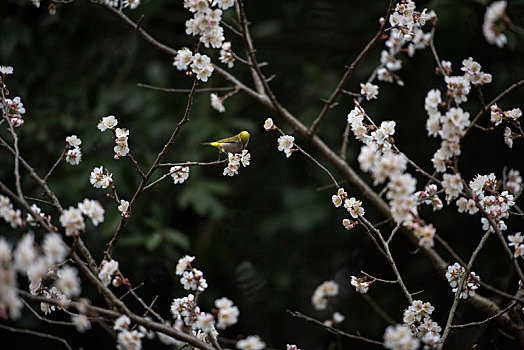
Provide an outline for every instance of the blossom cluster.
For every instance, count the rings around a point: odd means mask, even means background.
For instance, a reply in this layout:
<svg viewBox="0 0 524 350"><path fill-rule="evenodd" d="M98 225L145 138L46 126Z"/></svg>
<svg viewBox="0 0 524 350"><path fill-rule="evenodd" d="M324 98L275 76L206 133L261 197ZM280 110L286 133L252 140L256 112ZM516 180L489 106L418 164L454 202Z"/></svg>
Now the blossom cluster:
<svg viewBox="0 0 524 350"><path fill-rule="evenodd" d="M117 332L117 349L121 350L130 349L142 349L142 339L145 335L144 328L133 329L131 326L131 321L128 316L124 315L115 320L113 328Z"/></svg>
<svg viewBox="0 0 524 350"><path fill-rule="evenodd" d="M297 149L293 147L295 146L294 142L295 138L291 135L281 135L277 140L277 147L278 151L283 151L288 159ZM272 119L273 118L267 118L264 123L263 128L267 131L279 130L280 133L283 134L281 130L277 128Z"/></svg>
<svg viewBox="0 0 524 350"><path fill-rule="evenodd" d="M79 138L75 135L71 135L67 137L66 138L66 144L67 142L66 149L65 158L68 163L72 165L78 165L80 162L82 158L82 153L80 147L82 143L81 139Z"/></svg>
<svg viewBox="0 0 524 350"><path fill-rule="evenodd" d="M141 325L133 327L131 321L127 315L122 315L115 320L113 328L117 333L117 349L121 350L132 349L142 349L142 338L153 339L155 335L155 333L147 329ZM177 347L183 346L185 343L177 340L158 331L156 334L160 342L166 345L173 345ZM179 322L175 322L172 326L169 322L165 322L165 325L174 329L182 332L183 323ZM145 320L151 321L150 317L146 315Z"/></svg>
<svg viewBox="0 0 524 350"><path fill-rule="evenodd" d="M233 67L235 58L231 48L231 42L224 42L225 38L223 29L220 25L223 12L234 5L234 0L184 0L184 7L194 14L193 18L186 21L186 35L199 36L199 41L207 48L221 49L219 58L221 62L227 64L229 68ZM197 79L206 82L214 70L213 65L209 56L198 53L194 53L186 47L177 51L173 64L178 70L184 71L191 67L192 74L196 74ZM223 109L223 104L221 107L215 102L214 108L219 110Z"/></svg>
<svg viewBox="0 0 524 350"><path fill-rule="evenodd" d="M119 264L118 261L111 259L113 260L103 260L101 266L100 271L98 275L98 277L105 286L107 287L111 282L113 280L113 284L116 284L116 279L113 279L113 275L114 276L118 271Z"/></svg>
<svg viewBox="0 0 524 350"><path fill-rule="evenodd" d="M341 323L345 320L345 316L342 314L336 311L332 314L331 319L329 319L324 321L323 324L329 327L333 327L333 325L337 325Z"/></svg>
<svg viewBox="0 0 524 350"><path fill-rule="evenodd" d="M4 102L0 101L0 107L7 110L7 117L10 123L14 127L19 127L24 124L24 120L22 115L25 114L26 110L20 97L17 96L12 99L6 98Z"/></svg>
<svg viewBox="0 0 524 350"><path fill-rule="evenodd" d="M505 45L507 41L507 36L501 32L506 28L505 22L506 12L505 12L507 4L506 1L495 1L486 8L482 29L484 36L489 44L499 46L497 47L501 48Z"/></svg>
<svg viewBox="0 0 524 350"><path fill-rule="evenodd" d="M519 171L514 169L510 169L507 175L506 184L505 183L507 190L517 196L521 193L520 192L522 184L522 178Z"/></svg>
<svg viewBox="0 0 524 350"><path fill-rule="evenodd" d="M258 335L250 335L245 338L240 340L236 342L236 345L237 349L244 350L261 350L265 349L266 345L261 339Z"/></svg>
<svg viewBox="0 0 524 350"><path fill-rule="evenodd" d="M13 319L18 319L21 315L21 310L23 306L22 300L18 297L18 291L17 272L13 263L13 258L10 245L4 237L0 235L0 274L2 277L2 282L0 285L0 314L3 318L7 318L7 313Z"/></svg>
<svg viewBox="0 0 524 350"><path fill-rule="evenodd" d="M186 290L190 290L194 291L203 292L208 286L206 281L203 277L203 272L191 266L191 262L196 258L189 256L184 256L183 258L179 259L175 271L176 274L182 276L180 282Z"/></svg>
<svg viewBox="0 0 524 350"><path fill-rule="evenodd" d="M19 227L23 225L22 215L20 209L15 209L9 198L0 194L0 217L10 224L11 228L15 228Z"/></svg>
<svg viewBox="0 0 524 350"><path fill-rule="evenodd" d="M286 346L286 350L300 350L297 345L293 344L287 344Z"/></svg>
<svg viewBox="0 0 524 350"><path fill-rule="evenodd" d="M179 166L175 166L170 168L170 173L172 178L175 185L184 183L188 178L189 176L189 171L190 171L189 167Z"/></svg>
<svg viewBox="0 0 524 350"><path fill-rule="evenodd" d="M115 155L114 157L115 159L119 159L122 157L126 156L130 151L128 144L128 142L129 130L128 130L124 128L116 128L114 132L115 142L116 144L114 148Z"/></svg>
<svg viewBox="0 0 524 350"><path fill-rule="evenodd" d="M2 97L0 95L0 108L2 109L3 115L9 122L14 127L18 127L24 124L24 120L22 116L26 111L20 97L14 97L13 99L5 98L2 101ZM5 89L5 79L7 75L11 75L14 71L13 67L4 65L0 65L0 88ZM4 121L2 120L0 124Z"/></svg>
<svg viewBox="0 0 524 350"><path fill-rule="evenodd" d="M221 330L231 326L237 323L240 312L237 306L233 305L233 303L229 298L223 297L215 300L215 306L218 310L217 316L218 322L216 327Z"/></svg>
<svg viewBox="0 0 524 350"><path fill-rule="evenodd" d="M445 106L449 107L449 104L443 103L441 93L438 89L433 89L428 92L425 99L425 107L428 117L426 124L426 128L429 136L439 137L442 139L441 146L433 156L432 161L435 169L439 172L445 172L447 165L454 156L460 155L460 140L464 132L471 122L469 112L465 111L459 106L462 102L466 102L471 88L471 84L482 84L491 82L491 75L481 71L481 66L471 58L462 60L464 76L450 76L446 74L444 78L447 85L447 94L452 97L457 107L450 107L442 114L438 107Z"/></svg>
<svg viewBox="0 0 524 350"><path fill-rule="evenodd" d="M362 278L358 278L355 276L351 276L351 285L354 286L357 292L363 294L367 293L371 284L374 282L372 281L367 281L367 277Z"/></svg>
<svg viewBox="0 0 524 350"><path fill-rule="evenodd" d="M477 202L492 220L493 219L499 230L506 230L507 227L503 219L508 218L509 216L509 209L515 204L514 200L514 196L507 191L498 192L497 187L498 183L496 177L492 172L488 175L478 175L469 183L469 187L474 195ZM495 232L495 230L488 219L488 218L482 216L481 221L483 225L483 230ZM475 213L470 210L470 214Z"/></svg>
<svg viewBox="0 0 524 350"><path fill-rule="evenodd" d="M462 65L461 69L464 73L464 79L468 81L470 84L477 85L481 85L491 83L492 79L492 75L481 71L481 66L478 62L474 61L472 57L467 58L462 60Z"/></svg>
<svg viewBox="0 0 524 350"><path fill-rule="evenodd" d="M186 22L186 34L188 35L199 36L199 40L207 48L211 47L216 48L220 48L224 40L224 31L220 24L222 16L223 10L226 10L234 5L234 0L214 0L213 2L204 0L184 0L184 7L194 14L194 17L187 21ZM213 6L217 6L217 8L213 8Z"/></svg>
<svg viewBox="0 0 524 350"><path fill-rule="evenodd" d="M436 234L436 228L430 223L426 223L423 219L419 217L413 216L410 220L406 221L403 225L407 228L412 230L414 234L419 240L418 245L425 248L432 248L434 245L434 238Z"/></svg>
<svg viewBox="0 0 524 350"><path fill-rule="evenodd" d="M122 128L115 128L118 124L118 120L112 115L102 118L97 127L102 132L109 129L113 132L113 137L116 144L114 148L115 155L114 158L119 159L129 154L130 151L128 143L129 130Z"/></svg>
<svg viewBox="0 0 524 350"><path fill-rule="evenodd" d="M347 192L345 192L344 188L339 188L336 194L332 196L332 202L335 207L339 207L343 206L353 219L358 219L359 216L365 214L365 210L362 206L362 202L353 197L348 198ZM352 229L356 225L358 224L358 221L353 221L349 219L345 218L342 223L344 227L348 230Z"/></svg>
<svg viewBox="0 0 524 350"><path fill-rule="evenodd" d="M459 107L452 107L442 116L439 111L430 112L426 125L429 136L438 136L442 139L440 148L435 153L432 159L431 158L435 170L442 173L446 171L448 165L454 156L458 156L461 154L460 143L460 139L464 131L470 124L470 116L468 112Z"/></svg>
<svg viewBox="0 0 524 350"><path fill-rule="evenodd" d="M30 292L34 295L38 295L58 301L61 305L66 306L71 298L79 295L81 291L77 268L63 263L69 251L60 234L54 233L45 234L41 245L36 244L33 232L28 232L22 236L17 245L16 249L12 252L8 242L4 237L0 237L0 273L3 277L0 287L0 314L5 315L8 310L11 318L19 318L22 304L18 294L16 274L18 272L28 277ZM45 314L56 310L54 305L42 302L40 307ZM47 283L47 279L52 281Z"/></svg>
<svg viewBox="0 0 524 350"><path fill-rule="evenodd" d="M118 125L118 120L112 115L110 115L106 117L102 117L97 126L98 129L102 132L103 132L109 129L112 130Z"/></svg>
<svg viewBox="0 0 524 350"><path fill-rule="evenodd" d="M387 326L384 336L384 341L383 345L385 349L404 350L418 349L420 343L419 339L413 336L409 327L401 324Z"/></svg>
<svg viewBox="0 0 524 350"><path fill-rule="evenodd" d="M47 299L53 300L59 302L61 306L67 306L70 300L62 293L58 290L56 286L51 287L39 288L32 292L34 294L38 294L43 297ZM56 311L56 307L54 303L40 302L40 310L46 315Z"/></svg>
<svg viewBox="0 0 524 350"><path fill-rule="evenodd" d="M460 174L454 174L445 173L443 176L442 187L444 190L446 196L445 198L448 204L449 204L451 200L455 199L459 196L463 189L463 182Z"/></svg>
<svg viewBox="0 0 524 350"><path fill-rule="evenodd" d="M234 62L235 60L234 55L232 51L231 44L230 42L224 42L221 47L219 59L221 62L228 65L228 68L232 68L234 66Z"/></svg>
<svg viewBox="0 0 524 350"><path fill-rule="evenodd" d="M190 294L181 298L175 298L172 303L170 310L175 320L176 324L184 324L191 329L193 335L203 341L208 342L215 341L218 334L216 328L220 329L224 329L237 323L239 314L238 307L234 306L232 301L224 297L220 298L215 301L217 319L218 323L215 322L215 318L212 313L206 313L200 310L196 302L196 298L194 294ZM191 262L196 258L191 256L183 256L178 262L175 269L175 273L182 276L180 282L186 290L190 290L195 291L197 296L207 288L207 283L203 276L202 272L191 266Z"/></svg>
<svg viewBox="0 0 524 350"><path fill-rule="evenodd" d="M524 257L524 236L521 235L521 232L518 232L513 235L508 235L507 238L509 242L508 244L509 246L514 248L514 257L516 258L520 256L520 257Z"/></svg>
<svg viewBox="0 0 524 350"><path fill-rule="evenodd" d="M428 205L432 205L434 212L443 208L443 201L439 198L437 185L433 184L428 184L424 190L416 192L415 196L419 203Z"/></svg>
<svg viewBox="0 0 524 350"><path fill-rule="evenodd" d="M372 125L368 125L363 121L367 117L363 108L355 101L355 107L348 115L347 120L355 137L360 141L369 146L373 145L374 146L381 150L390 150L393 143L392 136L395 132L396 123L393 121L383 121L379 127Z"/></svg>
<svg viewBox="0 0 524 350"><path fill-rule="evenodd" d="M524 137L520 128L518 120L522 115L522 111L518 108L514 108L510 110L504 111L494 103L490 108L490 121L497 126L503 121L508 121L516 125L521 133L520 134L515 132L508 126L506 126L504 134L504 141L509 148L513 148L513 140L518 137Z"/></svg>
<svg viewBox="0 0 524 350"><path fill-rule="evenodd" d="M172 303L170 309L172 316L177 320L183 320L186 325L190 325L193 323L192 319L194 311L197 308L193 293L188 295L188 296L180 298L175 298Z"/></svg>
<svg viewBox="0 0 524 350"><path fill-rule="evenodd" d="M34 226L39 226L37 219L39 217L45 221L46 221L49 226L51 221L51 216L46 216L42 211L36 204L32 204L31 207L31 213L28 212L26 217L26 221L29 225ZM1 198L0 201L1 203Z"/></svg>
<svg viewBox="0 0 524 350"><path fill-rule="evenodd" d="M452 289L453 293L457 293L460 279L464 276L465 272L465 268L456 262L455 264L448 266L447 271L445 275ZM470 272L469 276L464 280L464 284L459 297L465 299L469 296L475 296L475 290L479 288L480 284L479 285L480 277L473 272Z"/></svg>
<svg viewBox="0 0 524 350"><path fill-rule="evenodd" d="M431 39L431 33L425 33L422 28L428 20L432 21L436 20L436 15L434 11L427 12L427 8L421 11L415 11L416 5L412 0L399 2L389 19L392 28L385 43L388 49L382 51L380 61L381 67L377 72L377 77L379 81L393 82L395 80L398 85L404 85L403 81L394 73L402 68L402 61L395 56L405 50L411 58L417 49L423 49L427 47Z"/></svg>
<svg viewBox="0 0 524 350"><path fill-rule="evenodd" d="M125 199L120 199L120 205L118 206L118 210L120 211L122 216L127 218L130 216L129 209L129 205L130 205L129 201L123 200Z"/></svg>
<svg viewBox="0 0 524 350"><path fill-rule="evenodd" d="M91 173L90 176L90 183L96 188L102 188L104 189L109 187L113 185L112 175L108 170L103 168L103 166L99 166L101 167L95 167Z"/></svg>
<svg viewBox="0 0 524 350"><path fill-rule="evenodd" d="M14 70L12 66L0 65L0 74L2 74L2 76L5 80L5 76L13 74Z"/></svg>
<svg viewBox="0 0 524 350"><path fill-rule="evenodd" d="M232 154L234 153L228 153L228 165L224 168L223 175L226 176L232 176L237 175L241 165L246 168L250 164L251 156L248 150L244 149L241 153Z"/></svg>
<svg viewBox="0 0 524 350"><path fill-rule="evenodd" d="M408 308L404 310L403 317L403 324L409 328L413 334L425 344L432 346L437 344L440 339L441 328L438 323L432 320L430 316L434 310L434 307L428 302L424 302L420 300L415 300Z"/></svg>
<svg viewBox="0 0 524 350"><path fill-rule="evenodd" d="M104 221L104 217L105 211L101 204L97 200L84 199L83 201L78 203L76 207L71 206L67 209L64 209L59 219L61 224L65 229L66 236L73 236L78 235L86 229L84 218L84 216L90 218L94 226L97 226Z"/></svg>
<svg viewBox="0 0 524 350"><path fill-rule="evenodd" d="M283 135L279 137L277 141L278 145L278 150L284 152L287 158L289 158L294 150L296 149L293 148L294 144L294 137L289 135Z"/></svg>
<svg viewBox="0 0 524 350"><path fill-rule="evenodd" d="M179 71L187 70L190 66L192 73L196 74L196 78L206 83L214 70L213 65L209 56L198 53L194 54L186 47L177 51L177 55L175 56L173 64Z"/></svg>
<svg viewBox="0 0 524 350"><path fill-rule="evenodd" d="M91 324L88 317L85 314L85 313L79 310L81 312L78 314L72 314L71 317L71 321L75 327L75 328L79 333L83 333L90 329L91 329Z"/></svg>
<svg viewBox="0 0 524 350"><path fill-rule="evenodd" d="M215 93L211 93L210 95L211 103L212 108L216 110L221 113L225 112L225 108L223 103L224 101L224 99L220 97L216 94Z"/></svg>
<svg viewBox="0 0 524 350"><path fill-rule="evenodd" d="M435 209L440 209L442 205L434 187L427 187L424 193L420 192L415 193L417 180L410 174L406 172L408 160L404 154L393 149L393 138L396 123L392 121L383 121L379 127L363 122L369 119L362 107L356 101L356 106L348 115L348 121L355 138L366 144L361 148L358 160L361 169L366 172L370 172L376 186L388 180L386 196L389 202L393 217L397 223L401 223L405 226L413 229L419 233L419 245L432 248L435 231L432 225L427 225L418 217L416 208L420 202L427 201L433 204Z"/></svg>
<svg viewBox="0 0 524 350"><path fill-rule="evenodd" d="M109 6L119 9L123 9L128 7L131 9L135 9L140 5L141 1L142 0L103 0L102 2Z"/></svg>
<svg viewBox="0 0 524 350"><path fill-rule="evenodd" d="M360 94L366 98L366 100L376 99L378 95L378 86L370 83L365 83L367 84L360 83L361 89Z"/></svg>
<svg viewBox="0 0 524 350"><path fill-rule="evenodd" d="M329 280L331 281L325 281L316 288L312 296L311 300L313 305L316 310L325 310L327 307L330 299L336 297L339 292L339 285L335 281Z"/></svg>

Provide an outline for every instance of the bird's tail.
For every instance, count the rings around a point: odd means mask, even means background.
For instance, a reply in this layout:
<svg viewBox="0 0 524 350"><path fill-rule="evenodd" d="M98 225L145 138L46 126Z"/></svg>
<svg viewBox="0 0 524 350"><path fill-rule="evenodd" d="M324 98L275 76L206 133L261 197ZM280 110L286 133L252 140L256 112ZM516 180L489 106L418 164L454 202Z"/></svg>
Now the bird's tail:
<svg viewBox="0 0 524 350"><path fill-rule="evenodd" d="M220 147L220 143L218 142L203 142L199 144L202 145L209 145L219 149Z"/></svg>

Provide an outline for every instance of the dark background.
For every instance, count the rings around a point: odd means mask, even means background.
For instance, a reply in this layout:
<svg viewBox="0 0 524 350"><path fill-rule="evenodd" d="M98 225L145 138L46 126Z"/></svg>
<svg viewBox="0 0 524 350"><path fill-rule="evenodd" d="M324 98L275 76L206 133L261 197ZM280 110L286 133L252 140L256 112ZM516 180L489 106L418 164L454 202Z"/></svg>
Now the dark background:
<svg viewBox="0 0 524 350"><path fill-rule="evenodd" d="M276 149L276 133L266 133L261 126L269 115L290 135L294 131L242 92L228 99L223 115L210 108L209 93L199 93L195 99L190 122L186 124L164 161L214 161L217 152L198 143L232 135L241 130L250 130L252 163L233 178L222 177L222 167L192 168L188 182L175 186L169 178L142 194L114 252L122 270L134 285L145 283L139 290L146 303L159 294L156 310L167 318L171 299L186 295L173 273L177 259L186 254L197 256L194 266L202 270L210 286L199 300L202 310L210 310L216 297L227 296L240 307L240 323L220 335L234 339L240 335L259 334L271 348L284 348L286 343L296 343L303 349L333 348L339 340L342 347L368 348L362 343L339 339L319 327L290 316L285 310L298 310L323 320L331 313L314 311L309 298L321 281L335 279L342 289L333 306L347 317L340 329L380 340L387 324L372 308L369 300L356 293L349 283L351 274L360 276L359 270L390 280L393 274L360 227L348 232L342 226L343 212L332 207L329 177L298 152L288 159ZM138 88L137 82L172 88L190 88L192 81L172 66L172 58L150 46L103 7L84 1L59 6L55 17L47 14L47 1L38 10L28 1L0 1L0 64L13 65L15 73L6 80L12 96L21 96L26 108L25 123L19 130L22 154L39 173L44 175L63 150L65 137L74 133L82 139L83 160L78 167L62 163L48 182L66 208L86 198L97 198L106 209L105 221L96 229L89 224L84 239L98 261L121 219L114 202L89 184L88 177L93 167L102 165L111 171L120 196L129 201L140 181L129 159L114 160L110 135L95 129L101 117L112 114L130 131L130 152L147 170L185 111L187 95ZM266 75L277 75L271 84L279 101L306 124L311 123L322 108L321 98L328 98L344 71L378 29L378 18L385 15L387 1L270 0L245 2L259 61L267 61ZM450 60L458 76L462 60L471 56L493 75L493 83L482 88L487 101L524 76L523 39L506 30L509 42L503 50L488 44L480 32L487 1L444 1L418 2L418 7L434 9L439 17L435 41L441 59ZM432 171L431 158L440 141L426 136L424 98L429 88L444 88L442 78L434 75L434 62L429 50L419 51L413 59L402 56L404 68L399 72L406 87L379 82L380 98L363 105L376 122L394 119L397 123L395 139L399 148L428 171ZM434 318L443 328L453 296L447 283L438 277L424 257L399 234L393 245L393 253L410 291L422 291L417 297L436 306ZM509 150L502 140L503 126L488 134L477 129L465 140L460 166L464 179L493 172L500 178L503 165L523 171L521 139ZM184 35L185 21L191 17L179 1L145 1L137 10L125 12L135 20L145 14L141 26L161 42L172 47L191 46L197 41ZM422 208L422 213L466 260L482 235L479 216L457 215L454 205L433 215L430 208ZM114 341L98 326L84 334L42 323L25 309L22 320L7 323L65 337L74 348L113 348ZM512 292L517 284L498 241L492 238L473 268L485 280ZM465 329L449 340L448 348L469 348L477 342L480 348L517 346L493 324L481 328ZM320 128L320 136L337 151L353 98L342 94ZM406 304L398 287L375 283L367 295L399 323ZM377 64L383 45L381 41L358 67L346 88L356 92ZM0 338L16 341L18 349L37 344L43 348L58 348L57 342L0 331ZM13 186L12 161L4 151L0 157L0 178ZM522 106L522 90L517 90L498 103L504 109ZM516 24L522 24L524 1L510 1L508 12ZM456 315L458 324L483 318L465 304ZM1 221L0 232L14 244L26 229L13 230ZM349 163L358 169L356 158L361 145L352 139L348 152ZM474 92L463 106L473 117L480 108ZM238 61L231 72L250 83L250 72ZM235 52L245 57L239 38L226 29L226 38L232 41ZM98 305L104 304L85 280L82 291ZM231 86L216 73L204 87ZM27 193L39 197L40 190L25 175L24 182ZM368 220L378 222L384 219L364 202ZM509 234L519 230L522 221L509 220ZM159 348L158 341L143 341L145 349ZM296 142L317 156L299 136ZM57 214L42 206L43 210L58 222ZM224 19L231 24L234 11L230 9ZM479 124L490 126L486 115ZM218 51L209 51L216 63ZM345 184L350 195L360 196ZM441 247L436 247L446 258L450 258ZM320 155L317 159L332 170ZM419 189L425 181L419 177ZM57 312L51 317L63 319Z"/></svg>

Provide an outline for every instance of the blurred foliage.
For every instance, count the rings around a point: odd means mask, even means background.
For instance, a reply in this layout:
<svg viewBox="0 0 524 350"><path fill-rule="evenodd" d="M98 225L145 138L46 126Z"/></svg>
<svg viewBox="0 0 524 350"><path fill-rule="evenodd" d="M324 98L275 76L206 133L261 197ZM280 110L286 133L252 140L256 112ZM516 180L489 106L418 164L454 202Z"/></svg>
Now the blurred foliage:
<svg viewBox="0 0 524 350"><path fill-rule="evenodd" d="M390 270L359 227L347 233L341 225L341 212L334 210L330 200L333 188L321 189L331 183L322 171L297 153L288 160L276 150L276 134L263 132L261 124L272 113L240 92L226 101L226 113L220 114L210 108L208 92L196 95L189 123L185 125L165 160L171 162L216 160L217 152L198 143L228 136L246 128L251 134L252 164L233 178L222 177L222 167L192 168L186 184L174 186L169 177L141 196L114 252L124 272L139 289L146 303L159 294L156 310L167 317L171 299L185 295L173 272L177 259L185 254L196 255L195 266L203 271L210 286L199 301L203 310L209 310L215 298L228 295L241 309L240 324L222 333L226 338L258 333L272 348L283 348L286 343L296 343L303 349L331 348L337 340L363 350L367 345L339 339L316 326L291 317L285 310L298 310L325 320L331 315L314 311L309 300L317 284L332 278L341 284L341 294L335 301L335 309L347 315L341 329L380 339L387 324L349 285L349 276L364 271L383 278L393 278ZM113 160L111 135L95 129L100 117L112 114L130 131L130 148L143 169L148 169L184 113L188 94L175 94L138 87L138 83L174 88L190 88L191 80L172 66L172 58L150 46L103 7L81 0L59 7L55 16L48 15L45 0L39 10L24 0L0 1L0 63L13 66L16 73L7 80L12 96L21 96L27 110L24 127L20 128L21 153L40 174L45 174L63 150L65 137L74 133L82 139L83 162L76 168L62 162L48 182L66 208L86 198L97 198L106 208L105 222L96 228L89 226L83 238L98 260L121 219L115 203L88 183L92 168L102 165L112 172L120 197L130 200L140 181L130 160ZM329 97L346 68L378 29L378 19L385 14L387 1L270 0L245 2L259 61L269 62L264 73L277 76L270 82L280 102L308 125L322 108L321 99ZM486 44L481 29L486 1L439 0L417 4L435 10L439 17L435 43L441 59L451 60L457 72L463 59L472 56L494 79L483 91L488 101L524 75L522 38L508 34L509 44L503 50ZM403 58L404 67L400 73L406 87L380 83L380 99L363 105L375 121L397 120L396 143L406 154L428 170L438 142L425 136L424 96L430 88L443 88L442 79L434 75L434 61L428 49L411 59ZM435 320L443 326L452 297L448 286L409 242L399 235L393 245L393 253L411 291L423 291L418 297L436 306ZM512 151L505 148L499 128L488 136L479 130L465 141L460 167L466 180L478 173L500 172L503 166L521 167L523 146L517 141ZM182 1L148 0L129 14L135 20L145 15L140 25L160 41L176 49L196 41L183 35L189 14L182 7ZM457 216L451 208L438 213L422 211L463 258L467 258L482 233L477 217ZM485 247L474 269L485 279L499 286L515 285L515 276L505 276L508 263L496 242ZM319 135L337 151L353 98L343 94L322 125ZM494 325L464 332L450 340L449 348L468 348L478 341L480 350L492 342L514 346ZM400 321L405 302L399 289L375 284L369 294L392 318ZM97 326L87 334L70 336L68 328L53 328L51 333L66 337L73 346L112 348L110 337ZM382 42L359 65L346 89L356 92L377 64ZM21 347L38 344L45 348L57 347L55 342L1 332L2 338L12 338ZM12 162L4 151L1 157L0 179L13 185ZM46 324L39 323L26 309L21 325L42 331L52 329ZM510 18L523 19L524 1L510 1ZM500 101L502 108L516 107L522 100L522 90ZM465 322L480 318L467 306L460 307L457 320ZM2 221L0 231L14 243L26 228L14 232ZM360 145L353 139L348 150L349 163L355 167ZM26 193L38 198L42 192L24 175ZM250 72L238 62L231 72L249 82ZM479 109L478 99L473 92L465 107L473 116ZM203 87L228 87L228 83L216 74ZM241 40L226 29L226 36L242 57ZM372 222L384 220L373 208L364 206ZM88 294L96 305L104 302L90 288ZM296 142L317 156L299 136ZM294 132L275 117L275 121L288 133ZM56 214L41 206L58 223ZM144 348L158 348L145 340ZM350 195L360 195L345 185Z"/></svg>

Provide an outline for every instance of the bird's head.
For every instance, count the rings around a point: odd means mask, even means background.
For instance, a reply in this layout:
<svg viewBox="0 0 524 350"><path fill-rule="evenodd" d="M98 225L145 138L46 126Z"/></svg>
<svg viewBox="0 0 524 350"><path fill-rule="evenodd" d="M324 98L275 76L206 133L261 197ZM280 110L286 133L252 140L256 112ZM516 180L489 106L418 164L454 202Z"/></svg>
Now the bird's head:
<svg viewBox="0 0 524 350"><path fill-rule="evenodd" d="M245 147L246 147L249 141L250 136L249 132L245 131L241 131L238 136L244 148Z"/></svg>

